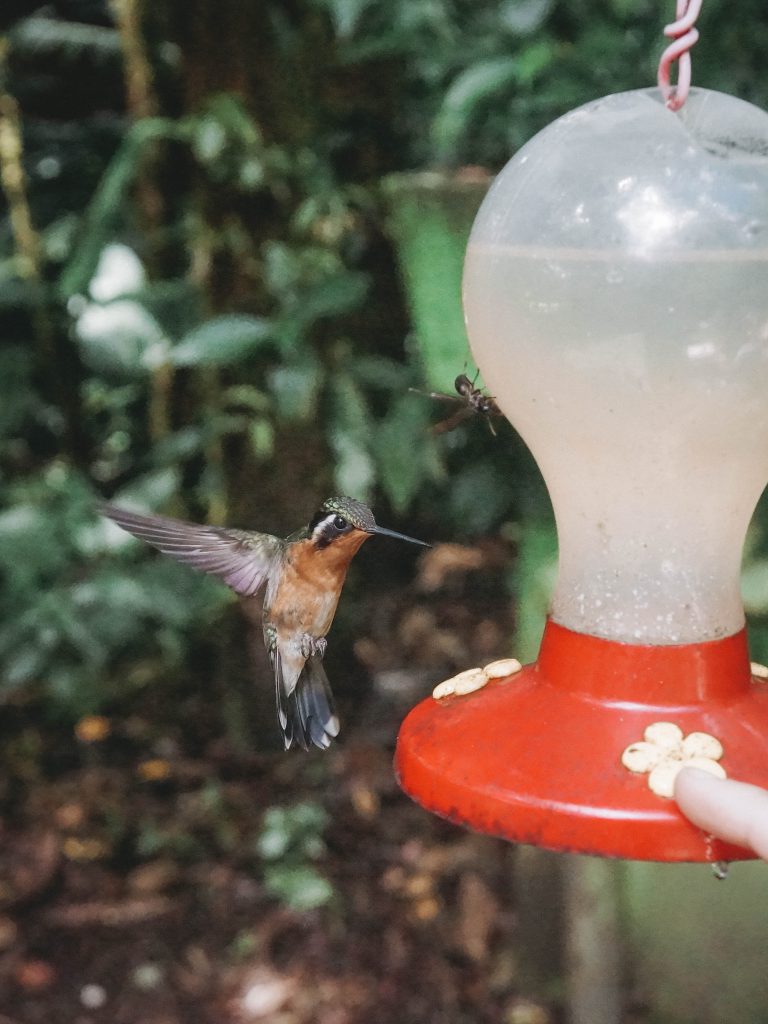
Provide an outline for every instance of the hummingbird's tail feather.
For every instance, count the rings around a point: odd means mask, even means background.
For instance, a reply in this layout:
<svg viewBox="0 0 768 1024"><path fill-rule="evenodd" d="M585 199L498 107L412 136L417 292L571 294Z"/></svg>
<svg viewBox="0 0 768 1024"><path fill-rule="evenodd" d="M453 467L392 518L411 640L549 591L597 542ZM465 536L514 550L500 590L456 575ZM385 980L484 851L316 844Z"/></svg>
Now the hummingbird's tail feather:
<svg viewBox="0 0 768 1024"><path fill-rule="evenodd" d="M338 734L340 727L330 686L320 656L313 656L307 660L292 691L287 694L283 682L279 649L275 650L273 662L275 674L277 710L286 750L295 744L307 750L313 745L323 749L327 748Z"/></svg>
<svg viewBox="0 0 768 1024"><path fill-rule="evenodd" d="M338 734L340 726L330 685L320 656L312 656L307 661L290 700L294 700L298 719L299 731L303 732L304 740L322 748L327 748Z"/></svg>
<svg viewBox="0 0 768 1024"><path fill-rule="evenodd" d="M286 750L293 746L293 725L292 720L289 716L287 704L288 699L282 680L283 673L279 648L275 647L269 651L275 678L275 693L278 721L282 731Z"/></svg>

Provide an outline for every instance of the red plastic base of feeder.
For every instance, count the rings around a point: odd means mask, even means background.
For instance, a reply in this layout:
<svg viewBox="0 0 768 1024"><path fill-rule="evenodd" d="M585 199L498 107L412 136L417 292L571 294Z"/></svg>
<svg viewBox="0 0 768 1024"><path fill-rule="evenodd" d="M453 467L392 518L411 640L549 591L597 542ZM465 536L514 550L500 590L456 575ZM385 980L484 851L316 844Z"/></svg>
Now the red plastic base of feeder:
<svg viewBox="0 0 768 1024"><path fill-rule="evenodd" d="M507 679L494 681L475 693L437 701L429 697L410 712L400 730L395 763L401 786L411 797L430 811L479 831L556 850L656 861L722 861L753 858L751 851L712 839L684 818L672 800L659 797L649 790L646 775L629 772L621 763L622 752L632 742L642 740L645 727L656 721L674 721L687 734L695 731L713 734L725 747L721 764L730 777L768 787L768 681L752 680L745 632L712 642L675 646L644 646L619 643L573 632L550 621L546 628L538 661Z"/></svg>

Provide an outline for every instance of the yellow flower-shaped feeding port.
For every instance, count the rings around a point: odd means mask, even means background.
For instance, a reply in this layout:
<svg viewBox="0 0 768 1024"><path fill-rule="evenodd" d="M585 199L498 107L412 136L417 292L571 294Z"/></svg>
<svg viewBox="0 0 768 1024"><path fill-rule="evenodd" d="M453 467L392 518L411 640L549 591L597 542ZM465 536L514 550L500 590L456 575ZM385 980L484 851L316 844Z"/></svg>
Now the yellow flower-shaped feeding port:
<svg viewBox="0 0 768 1024"><path fill-rule="evenodd" d="M517 659L511 658L496 660L482 668L472 668L464 671L451 678L440 683L434 688L432 695L435 700L440 700L450 696L466 695L482 688L492 679L500 679L508 677L521 671L522 665Z"/></svg>
<svg viewBox="0 0 768 1024"><path fill-rule="evenodd" d="M676 724L669 722L656 722L645 728L643 740L633 743L626 747L621 756L622 763L629 771L648 774L648 787L658 796L672 799L675 777L683 767L696 767L720 778L726 778L726 773L719 761L724 754L723 746L717 738L704 732L692 732L686 736Z"/></svg>

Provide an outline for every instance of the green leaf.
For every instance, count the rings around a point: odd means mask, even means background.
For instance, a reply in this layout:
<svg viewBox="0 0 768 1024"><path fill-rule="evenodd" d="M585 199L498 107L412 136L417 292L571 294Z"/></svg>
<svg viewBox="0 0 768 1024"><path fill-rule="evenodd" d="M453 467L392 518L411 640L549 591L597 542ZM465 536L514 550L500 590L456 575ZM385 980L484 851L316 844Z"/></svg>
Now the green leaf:
<svg viewBox="0 0 768 1024"><path fill-rule="evenodd" d="M349 372L339 371L331 378L332 400L332 416L329 428L329 439L335 454L335 482L340 493L353 495L363 500L368 497L372 488L375 475L373 463L369 450L369 440L373 434L373 425L362 393Z"/></svg>
<svg viewBox="0 0 768 1024"><path fill-rule="evenodd" d="M62 271L58 284L58 289L63 298L84 293L96 269L100 255L108 241L118 233L123 213L123 204L137 175L146 147L160 138L178 137L183 133L178 123L165 118L147 118L132 124L104 174L93 198L87 209L80 238Z"/></svg>
<svg viewBox="0 0 768 1024"><path fill-rule="evenodd" d="M403 275L414 331L409 340L409 348L422 363L425 377L431 388L448 391L468 358L469 352L461 301L461 282L467 242L471 226L487 188L486 181L459 184L451 174L394 175L385 180L384 189L389 205L388 225L395 244Z"/></svg>
<svg viewBox="0 0 768 1024"><path fill-rule="evenodd" d="M210 620L233 600L232 592L216 579L206 574L190 572L188 567L166 558L152 558L135 567L133 571L144 592L148 607L159 620L179 630L202 620Z"/></svg>
<svg viewBox="0 0 768 1024"><path fill-rule="evenodd" d="M269 411L271 407L270 397L266 392L250 384L236 384L225 389L222 395L222 403L229 407L241 407L256 413L263 413Z"/></svg>
<svg viewBox="0 0 768 1024"><path fill-rule="evenodd" d="M509 86L518 77L518 66L516 60L507 55L488 59L478 62L465 69L454 81L446 93L433 125L432 135L439 159L446 160L454 157L459 142L471 124L481 103Z"/></svg>
<svg viewBox="0 0 768 1024"><path fill-rule="evenodd" d="M350 369L356 380L367 386L391 390L400 390L405 391L413 377L413 372L409 367L382 356L361 356L351 361Z"/></svg>
<svg viewBox="0 0 768 1024"><path fill-rule="evenodd" d="M176 470L179 464L185 462L201 452L208 441L212 433L207 423L205 427L195 425L182 428L157 441L151 451L151 462L157 466L171 466ZM178 486L178 481L174 485L174 491Z"/></svg>
<svg viewBox="0 0 768 1024"><path fill-rule="evenodd" d="M317 870L308 865L276 865L266 868L264 875L265 887L270 893L295 910L302 912L318 909L330 902L334 894L333 886Z"/></svg>
<svg viewBox="0 0 768 1024"><path fill-rule="evenodd" d="M353 35L366 11L372 4L372 0L321 0L321 5L327 9L332 21L336 35L342 40Z"/></svg>
<svg viewBox="0 0 768 1024"><path fill-rule="evenodd" d="M499 11L499 19L501 24L517 35L527 35L533 33L542 26L554 5L554 0L506 0L502 4Z"/></svg>
<svg viewBox="0 0 768 1024"><path fill-rule="evenodd" d="M246 147L252 150L257 149L263 146L263 138L257 123L249 113L242 99L233 95L225 93L220 93L211 97L206 104L206 109L201 119L204 125L212 118L222 125L228 135L239 140Z"/></svg>
<svg viewBox="0 0 768 1024"><path fill-rule="evenodd" d="M276 860L282 857L288 850L292 839L288 824L285 820L283 808L269 808L264 817L264 827L256 842L256 848L259 855L266 860Z"/></svg>
<svg viewBox="0 0 768 1024"><path fill-rule="evenodd" d="M331 428L331 443L336 457L334 477L337 490L341 493L353 495L364 501L369 497L374 483L375 473L372 459L365 445L361 443L352 435L342 430Z"/></svg>
<svg viewBox="0 0 768 1024"><path fill-rule="evenodd" d="M113 500L119 505L124 504L129 507L134 507L156 509L162 506L178 493L181 476L178 464L155 469L139 477L135 478L115 495Z"/></svg>
<svg viewBox="0 0 768 1024"><path fill-rule="evenodd" d="M637 0L611 0L610 7L620 22L626 22L642 18L647 18L651 12L648 8L643 9L643 5L639 5ZM669 20L674 20L673 13L670 16Z"/></svg>
<svg viewBox="0 0 768 1024"><path fill-rule="evenodd" d="M256 841L256 849L260 857L267 860L283 859L289 851L295 855L314 857L322 851L321 835L328 823L328 815L322 807L316 804L306 802L287 807L274 806L267 809L263 818L262 830Z"/></svg>
<svg viewBox="0 0 768 1024"><path fill-rule="evenodd" d="M350 311L360 306L368 293L370 282L369 274L357 271L342 271L323 280L303 297L304 315L314 321L323 317L339 315Z"/></svg>
<svg viewBox="0 0 768 1024"><path fill-rule="evenodd" d="M741 591L746 613L763 615L768 613L768 560L757 560L744 567L741 578Z"/></svg>
<svg viewBox="0 0 768 1024"><path fill-rule="evenodd" d="M548 38L533 43L522 50L518 56L517 63L519 84L525 86L530 86L533 82L553 61L557 52L554 44Z"/></svg>
<svg viewBox="0 0 768 1024"><path fill-rule="evenodd" d="M32 681L43 672L46 664L46 658L44 653L37 645L24 645L15 650L7 659L4 667L2 683L3 689L12 690L24 684Z"/></svg>
<svg viewBox="0 0 768 1024"><path fill-rule="evenodd" d="M396 402L376 432L374 446L380 482L396 512L403 512L426 481L434 478L439 468L433 439L429 432L429 411L427 402L415 395L406 394Z"/></svg>
<svg viewBox="0 0 768 1024"><path fill-rule="evenodd" d="M319 320L345 314L359 307L366 297L370 284L370 276L362 272L344 270L327 276L319 281L300 289L296 298L286 306L279 332L285 347L289 349L295 348L309 327Z"/></svg>
<svg viewBox="0 0 768 1024"><path fill-rule="evenodd" d="M266 318L241 314L231 314L218 317L205 323L186 334L170 352L170 362L177 367L201 366L228 366L243 360L273 339L272 325Z"/></svg>
<svg viewBox="0 0 768 1024"><path fill-rule="evenodd" d="M513 497L511 482L504 478L499 478L491 462L479 462L465 468L452 482L447 511L452 522L460 526L467 535L487 533L496 527L509 508Z"/></svg>
<svg viewBox="0 0 768 1024"><path fill-rule="evenodd" d="M100 61L119 60L121 53L120 35L116 28L108 27L57 17L36 14L17 21L10 35L15 53L25 53L29 58L34 54L43 66L53 58L66 61L71 69L82 68L82 60Z"/></svg>
<svg viewBox="0 0 768 1024"><path fill-rule="evenodd" d="M259 460L269 459L274 453L275 445L275 434L273 426L269 420L259 417L251 422L248 429L248 436L251 449L255 457Z"/></svg>
<svg viewBox="0 0 768 1024"><path fill-rule="evenodd" d="M195 328L204 318L202 298L199 288L187 279L170 279L148 283L137 292L124 296L139 301L157 321L168 337L177 339Z"/></svg>
<svg viewBox="0 0 768 1024"><path fill-rule="evenodd" d="M557 574L558 554L557 535L551 508L547 508L538 516L530 515L522 521L518 544L517 562L512 574L510 590L517 595L516 623L514 649L521 652L519 656L525 661L534 660L538 651L548 609Z"/></svg>
<svg viewBox="0 0 768 1024"><path fill-rule="evenodd" d="M307 364L298 366L281 366L274 369L268 374L268 382L274 396L279 414L287 420L308 420L315 414L318 397L323 380L324 372L321 366L310 360Z"/></svg>
<svg viewBox="0 0 768 1024"><path fill-rule="evenodd" d="M222 156L226 145L227 139L226 131L218 119L205 115L196 123L193 139L193 150L197 158L203 163L213 163Z"/></svg>
<svg viewBox="0 0 768 1024"><path fill-rule="evenodd" d="M67 553L62 551L55 530L51 528L50 509L18 501L0 514L0 565L7 575L8 581L21 587L36 583L60 569L66 564Z"/></svg>

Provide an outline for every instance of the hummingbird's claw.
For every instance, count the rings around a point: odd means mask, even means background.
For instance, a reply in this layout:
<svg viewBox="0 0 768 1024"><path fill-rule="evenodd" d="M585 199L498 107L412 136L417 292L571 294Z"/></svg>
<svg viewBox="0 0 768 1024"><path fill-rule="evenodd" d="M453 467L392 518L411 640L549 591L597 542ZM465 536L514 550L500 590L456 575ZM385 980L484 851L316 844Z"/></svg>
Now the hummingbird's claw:
<svg viewBox="0 0 768 1024"><path fill-rule="evenodd" d="M315 656L324 657L327 647L327 641L325 637L317 638L308 633L304 633L301 637L300 642L300 649L302 657L306 659Z"/></svg>

